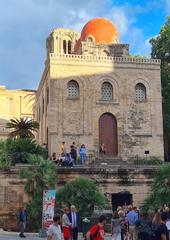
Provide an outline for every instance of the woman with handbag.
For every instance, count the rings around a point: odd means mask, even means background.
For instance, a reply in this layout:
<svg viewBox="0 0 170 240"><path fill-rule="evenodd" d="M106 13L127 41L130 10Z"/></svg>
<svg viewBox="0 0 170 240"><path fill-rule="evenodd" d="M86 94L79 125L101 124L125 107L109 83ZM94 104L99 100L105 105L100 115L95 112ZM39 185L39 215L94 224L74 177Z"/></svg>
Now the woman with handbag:
<svg viewBox="0 0 170 240"><path fill-rule="evenodd" d="M62 217L62 224L63 234L64 240L71 240L72 237L71 232L71 223L68 216L70 212L70 209L67 207L64 208L64 213Z"/></svg>

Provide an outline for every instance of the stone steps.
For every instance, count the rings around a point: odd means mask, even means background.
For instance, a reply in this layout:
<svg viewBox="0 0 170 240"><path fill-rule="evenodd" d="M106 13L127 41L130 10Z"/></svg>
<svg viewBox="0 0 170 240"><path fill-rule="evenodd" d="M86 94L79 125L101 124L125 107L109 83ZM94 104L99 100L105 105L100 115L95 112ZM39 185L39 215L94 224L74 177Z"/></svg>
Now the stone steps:
<svg viewBox="0 0 170 240"><path fill-rule="evenodd" d="M100 166L104 167L115 166L119 166L126 165L128 164L119 157L112 157L108 158L108 157L106 158L100 158L91 162L89 165L93 166L97 166L102 167Z"/></svg>

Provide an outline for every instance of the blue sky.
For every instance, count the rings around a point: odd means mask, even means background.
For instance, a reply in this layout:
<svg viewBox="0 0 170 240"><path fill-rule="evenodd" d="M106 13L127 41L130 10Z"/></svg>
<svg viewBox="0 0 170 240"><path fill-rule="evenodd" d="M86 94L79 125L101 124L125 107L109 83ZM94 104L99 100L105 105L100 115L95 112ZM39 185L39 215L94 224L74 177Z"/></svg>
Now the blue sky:
<svg viewBox="0 0 170 240"><path fill-rule="evenodd" d="M155 36L159 33L160 27L165 23L167 15L170 15L170 0L95 0L84 1L80 0L1 0L0 3L0 73L0 85L4 85L11 89L15 88L18 89L36 89L40 80L43 71L45 58L45 39L53 28L61 27L74 29L80 31L86 22L95 17L104 17L110 19L117 26L119 33L121 43L130 43L130 53L149 56L150 52L150 48L149 39Z"/></svg>

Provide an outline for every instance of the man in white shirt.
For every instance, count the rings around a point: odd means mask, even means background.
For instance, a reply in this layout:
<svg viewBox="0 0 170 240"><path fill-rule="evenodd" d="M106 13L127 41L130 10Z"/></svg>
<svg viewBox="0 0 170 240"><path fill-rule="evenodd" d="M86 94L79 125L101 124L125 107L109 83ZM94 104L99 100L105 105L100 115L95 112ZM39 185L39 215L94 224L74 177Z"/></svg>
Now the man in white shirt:
<svg viewBox="0 0 170 240"><path fill-rule="evenodd" d="M51 225L50 226L48 230L48 236L47 240L61 240L62 238L62 236L60 224L60 217L61 216L57 215L53 217L53 224Z"/></svg>

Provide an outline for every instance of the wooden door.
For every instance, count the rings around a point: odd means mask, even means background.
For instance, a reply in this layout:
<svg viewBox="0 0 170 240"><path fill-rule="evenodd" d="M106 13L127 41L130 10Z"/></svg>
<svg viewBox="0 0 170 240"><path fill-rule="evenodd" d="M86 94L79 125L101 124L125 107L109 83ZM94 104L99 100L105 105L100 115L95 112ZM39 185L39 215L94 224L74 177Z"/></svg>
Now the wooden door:
<svg viewBox="0 0 170 240"><path fill-rule="evenodd" d="M116 156L118 152L117 141L117 123L115 118L112 114L108 113L106 113L102 115L99 120L99 146L100 148L101 144L105 144L106 148L106 156Z"/></svg>

